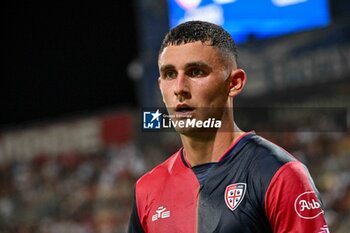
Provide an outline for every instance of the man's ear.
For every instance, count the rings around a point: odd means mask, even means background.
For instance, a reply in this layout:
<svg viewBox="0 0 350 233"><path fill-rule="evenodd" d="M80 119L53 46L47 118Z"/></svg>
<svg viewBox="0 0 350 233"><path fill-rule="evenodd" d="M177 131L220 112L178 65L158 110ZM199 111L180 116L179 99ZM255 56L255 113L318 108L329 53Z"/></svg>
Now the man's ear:
<svg viewBox="0 0 350 233"><path fill-rule="evenodd" d="M230 97L233 97L237 95L242 91L244 86L245 86L246 80L246 74L244 70L242 69L236 69L231 72L230 78L231 78L229 94Z"/></svg>

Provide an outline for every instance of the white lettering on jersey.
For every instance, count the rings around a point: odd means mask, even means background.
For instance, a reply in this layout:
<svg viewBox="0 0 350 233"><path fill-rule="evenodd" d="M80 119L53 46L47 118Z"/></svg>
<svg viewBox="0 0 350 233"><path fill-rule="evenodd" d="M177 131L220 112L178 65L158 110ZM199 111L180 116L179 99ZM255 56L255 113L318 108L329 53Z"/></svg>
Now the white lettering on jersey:
<svg viewBox="0 0 350 233"><path fill-rule="evenodd" d="M152 221L155 221L159 219L162 219L170 217L170 211L166 211L166 210L167 209L162 206L160 206L155 212L157 213L152 216Z"/></svg>
<svg viewBox="0 0 350 233"><path fill-rule="evenodd" d="M296 212L298 216L304 219L313 219L324 213L323 212L320 202L318 200L316 195L314 191L309 191L301 194L297 197L294 203L294 207Z"/></svg>
<svg viewBox="0 0 350 233"><path fill-rule="evenodd" d="M321 227L319 232L317 233L330 233L329 229L327 225L325 225Z"/></svg>

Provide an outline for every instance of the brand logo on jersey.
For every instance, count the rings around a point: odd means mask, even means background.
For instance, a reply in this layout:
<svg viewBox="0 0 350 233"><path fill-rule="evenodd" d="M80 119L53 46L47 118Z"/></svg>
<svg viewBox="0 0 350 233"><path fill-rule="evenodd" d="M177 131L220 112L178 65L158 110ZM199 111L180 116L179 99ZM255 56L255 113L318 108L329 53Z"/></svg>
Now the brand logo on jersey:
<svg viewBox="0 0 350 233"><path fill-rule="evenodd" d="M160 206L156 211L156 215L155 213L152 217L152 221L155 221L159 219L169 218L170 216L170 211L166 211L166 210L167 209L162 206Z"/></svg>
<svg viewBox="0 0 350 233"><path fill-rule="evenodd" d="M297 197L294 204L295 210L299 217L303 218L304 219L313 219L323 213L320 202L318 200L314 191L309 191L301 194Z"/></svg>
<svg viewBox="0 0 350 233"><path fill-rule="evenodd" d="M244 197L246 190L246 184L244 183L235 183L237 184L232 184L227 186L225 192L225 200L226 204L231 211L234 211L239 205L242 201Z"/></svg>
<svg viewBox="0 0 350 233"><path fill-rule="evenodd" d="M327 225L323 225L320 229L321 230L317 233L330 233L329 229Z"/></svg>

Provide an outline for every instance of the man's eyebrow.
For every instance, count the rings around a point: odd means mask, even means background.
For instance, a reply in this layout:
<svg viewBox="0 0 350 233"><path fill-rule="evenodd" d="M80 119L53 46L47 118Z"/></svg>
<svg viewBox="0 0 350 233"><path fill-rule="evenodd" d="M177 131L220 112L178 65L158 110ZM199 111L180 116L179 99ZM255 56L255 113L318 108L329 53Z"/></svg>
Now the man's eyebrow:
<svg viewBox="0 0 350 233"><path fill-rule="evenodd" d="M193 67L204 67L210 69L212 68L208 65L208 64L201 61L194 61L196 62L191 62L186 64L185 67L185 69ZM165 72L163 71L175 69L175 66L171 64L169 64L161 66L159 70L161 71L159 72Z"/></svg>
<svg viewBox="0 0 350 233"><path fill-rule="evenodd" d="M212 71L212 67L206 63L201 61L196 61L198 62L191 62L186 64L185 67L186 69L195 67L207 69L206 70Z"/></svg>
<svg viewBox="0 0 350 233"><path fill-rule="evenodd" d="M191 62L186 64L185 66L186 68L191 67L210 67L209 65L201 61L197 61L195 62Z"/></svg>
<svg viewBox="0 0 350 233"><path fill-rule="evenodd" d="M164 65L160 67L160 72L163 72L167 70L173 69L176 67L174 65L168 64L169 65Z"/></svg>

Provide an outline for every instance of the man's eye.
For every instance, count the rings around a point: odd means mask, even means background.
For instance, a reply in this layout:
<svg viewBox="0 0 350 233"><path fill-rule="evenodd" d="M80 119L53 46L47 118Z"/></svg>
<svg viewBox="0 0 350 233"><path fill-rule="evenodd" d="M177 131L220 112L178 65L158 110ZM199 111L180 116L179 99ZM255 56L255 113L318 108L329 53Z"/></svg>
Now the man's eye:
<svg viewBox="0 0 350 233"><path fill-rule="evenodd" d="M204 76L204 74L203 70L199 69L192 69L190 70L188 75L191 77L200 77Z"/></svg>
<svg viewBox="0 0 350 233"><path fill-rule="evenodd" d="M175 71L168 71L164 73L164 78L168 78L173 79L171 78L176 78L177 74Z"/></svg>

